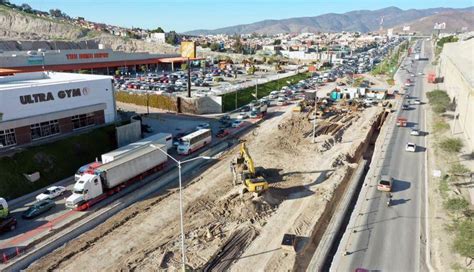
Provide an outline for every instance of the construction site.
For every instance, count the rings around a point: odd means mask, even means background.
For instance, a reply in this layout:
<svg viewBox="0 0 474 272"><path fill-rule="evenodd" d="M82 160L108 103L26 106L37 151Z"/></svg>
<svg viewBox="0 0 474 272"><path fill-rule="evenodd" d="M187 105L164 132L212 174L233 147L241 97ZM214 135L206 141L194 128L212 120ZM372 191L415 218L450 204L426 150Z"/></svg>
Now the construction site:
<svg viewBox="0 0 474 272"><path fill-rule="evenodd" d="M355 102L350 103L343 100L330 104L325 100L315 103L300 103L298 111L288 110L277 112L246 132L242 137L227 140L230 147L220 155L217 162L207 169L187 178L183 191L186 265L190 270L219 271L254 271L257 266L259 270L284 271L306 268L331 217L354 172L359 166L365 152L373 148L375 132L379 129L389 110L383 105L364 106ZM177 188L170 188L165 192L128 207L89 232L85 233L29 266L28 271L142 271L163 270L176 271L181 269L181 254L179 204L179 196ZM100 261L90 262L92 258Z"/></svg>

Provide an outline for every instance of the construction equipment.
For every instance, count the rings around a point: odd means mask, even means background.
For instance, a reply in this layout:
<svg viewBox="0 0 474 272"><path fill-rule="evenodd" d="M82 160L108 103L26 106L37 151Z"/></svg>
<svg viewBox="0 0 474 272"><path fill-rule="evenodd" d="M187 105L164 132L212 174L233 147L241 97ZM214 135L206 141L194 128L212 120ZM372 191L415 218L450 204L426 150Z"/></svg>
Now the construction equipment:
<svg viewBox="0 0 474 272"><path fill-rule="evenodd" d="M238 184L242 184L241 194L245 193L246 191L258 194L259 195L268 189L268 182L256 171L253 160L250 155L247 148L245 143L243 142L240 147L239 153L235 159L231 163L231 170L233 174L234 179L233 180L234 186Z"/></svg>

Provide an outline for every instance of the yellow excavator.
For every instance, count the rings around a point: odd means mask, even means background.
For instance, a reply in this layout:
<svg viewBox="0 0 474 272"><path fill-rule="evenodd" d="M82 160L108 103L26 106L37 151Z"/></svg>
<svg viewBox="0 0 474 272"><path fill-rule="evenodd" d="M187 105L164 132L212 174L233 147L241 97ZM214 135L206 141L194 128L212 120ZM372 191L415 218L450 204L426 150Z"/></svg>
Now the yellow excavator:
<svg viewBox="0 0 474 272"><path fill-rule="evenodd" d="M250 155L247 148L245 143L243 142L240 147L239 153L235 159L231 163L231 170L233 174L234 179L233 180L234 186L240 183L243 185L241 192L241 194L245 193L246 191L258 194L259 195L266 191L269 186L267 181L260 175L256 171L253 160Z"/></svg>

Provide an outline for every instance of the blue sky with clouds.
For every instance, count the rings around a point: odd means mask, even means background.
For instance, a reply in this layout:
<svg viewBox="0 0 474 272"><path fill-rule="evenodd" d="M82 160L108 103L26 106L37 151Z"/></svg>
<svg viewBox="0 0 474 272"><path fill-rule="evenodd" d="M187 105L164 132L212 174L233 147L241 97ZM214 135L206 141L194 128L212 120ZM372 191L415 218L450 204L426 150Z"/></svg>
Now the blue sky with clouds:
<svg viewBox="0 0 474 272"><path fill-rule="evenodd" d="M16 4L26 3L36 9L47 11L53 8L58 8L72 17L82 16L89 20L129 27L155 28L161 26L165 31L174 30L181 32L198 29L212 29L239 24L250 23L266 19L278 19L307 16L315 16L326 13L342 13L353 10L366 9L372 10L392 6L396 6L403 9L419 9L437 7L447 7L460 8L474 5L474 0L391 0L385 1L379 0L250 0L120 0L11 0L9 1Z"/></svg>

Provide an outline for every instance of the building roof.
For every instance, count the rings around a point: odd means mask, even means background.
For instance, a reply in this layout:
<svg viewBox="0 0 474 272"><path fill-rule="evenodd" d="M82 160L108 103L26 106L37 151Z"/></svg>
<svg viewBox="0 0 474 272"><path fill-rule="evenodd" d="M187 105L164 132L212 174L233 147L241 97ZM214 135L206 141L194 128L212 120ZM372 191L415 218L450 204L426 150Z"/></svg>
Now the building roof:
<svg viewBox="0 0 474 272"><path fill-rule="evenodd" d="M87 81L93 80L106 79L112 79L112 76L93 75L72 73L48 72L32 72L30 73L19 73L7 76L0 76L0 91L10 89L29 87L48 85L64 83Z"/></svg>

